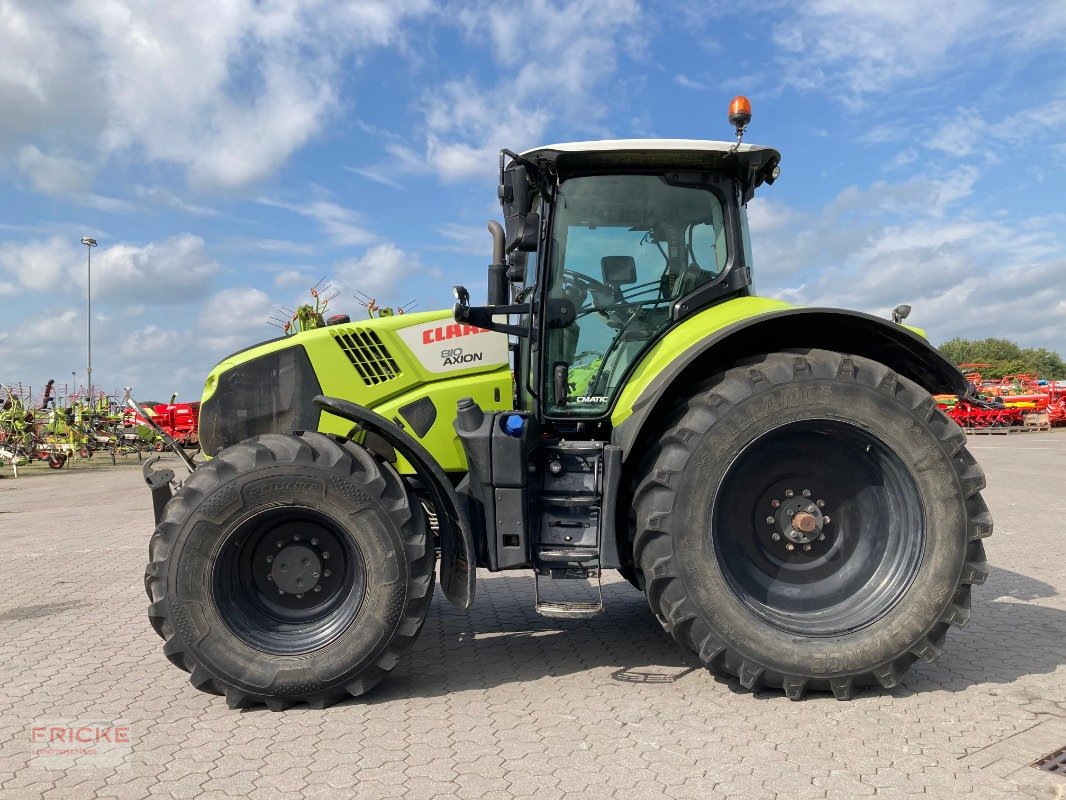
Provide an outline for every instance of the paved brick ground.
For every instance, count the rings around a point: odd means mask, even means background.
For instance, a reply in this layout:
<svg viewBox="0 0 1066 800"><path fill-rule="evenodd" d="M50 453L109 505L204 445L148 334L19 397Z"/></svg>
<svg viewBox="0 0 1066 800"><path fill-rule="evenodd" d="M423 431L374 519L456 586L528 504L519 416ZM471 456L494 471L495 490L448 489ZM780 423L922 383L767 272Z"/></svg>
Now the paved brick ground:
<svg viewBox="0 0 1066 800"><path fill-rule="evenodd" d="M481 576L478 603L466 614L437 599L416 650L372 696L326 710L230 712L221 699L196 692L162 655L160 642L148 625L141 579L149 530L149 498L135 470L121 467L0 481L0 798L250 797L255 798L652 798L887 798L920 795L948 798L1066 797L1066 781L1026 765L1066 743L1066 533L1066 432L972 439L971 444L989 474L988 496L997 531L987 545L992 575L975 593L973 622L953 632L939 663L918 666L894 693L866 692L846 704L821 696L795 704L772 692L751 695L697 667L652 620L642 596L617 579L605 587L609 611L592 622L557 622L531 613L531 580L524 575ZM130 762L117 768L44 769L29 765L30 729L39 719L126 720L131 730Z"/></svg>

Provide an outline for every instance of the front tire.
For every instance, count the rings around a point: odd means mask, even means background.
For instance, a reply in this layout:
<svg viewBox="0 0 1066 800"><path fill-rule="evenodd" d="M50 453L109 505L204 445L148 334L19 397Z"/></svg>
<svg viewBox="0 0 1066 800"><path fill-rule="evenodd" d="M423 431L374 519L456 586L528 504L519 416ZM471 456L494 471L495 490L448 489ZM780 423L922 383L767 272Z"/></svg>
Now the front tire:
<svg viewBox="0 0 1066 800"><path fill-rule="evenodd" d="M809 690L830 690L840 699L849 699L857 688L876 684L891 689L917 658L932 662L939 656L948 625L964 625L970 617L970 585L982 583L987 573L981 538L991 535L991 518L979 493L985 483L982 471L966 449L966 434L939 410L927 391L875 361L826 351L812 350L764 355L711 378L678 407L641 465L635 497L634 560L652 609L679 643L695 652L708 668L735 676L744 688L775 687L797 700Z"/></svg>
<svg viewBox="0 0 1066 800"><path fill-rule="evenodd" d="M428 612L433 588L435 553L422 510L394 469L361 447L310 431L296 435L265 434L228 448L197 469L170 502L152 538L145 582L151 602L149 620L166 643L163 651L172 662L189 672L194 687L225 696L233 709L262 703L277 711L302 701L319 708L373 689L412 647Z"/></svg>

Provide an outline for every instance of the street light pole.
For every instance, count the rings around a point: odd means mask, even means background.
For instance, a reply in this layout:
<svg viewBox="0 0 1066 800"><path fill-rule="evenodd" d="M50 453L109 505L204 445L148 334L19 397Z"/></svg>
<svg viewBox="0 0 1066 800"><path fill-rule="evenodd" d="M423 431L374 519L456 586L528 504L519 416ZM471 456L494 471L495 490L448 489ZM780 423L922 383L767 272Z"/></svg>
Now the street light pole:
<svg viewBox="0 0 1066 800"><path fill-rule="evenodd" d="M87 277L87 354L88 358L87 369L88 394L90 401L93 396L92 371L91 348L91 249L97 245L96 239L88 237L82 237L81 243L87 247L88 272Z"/></svg>

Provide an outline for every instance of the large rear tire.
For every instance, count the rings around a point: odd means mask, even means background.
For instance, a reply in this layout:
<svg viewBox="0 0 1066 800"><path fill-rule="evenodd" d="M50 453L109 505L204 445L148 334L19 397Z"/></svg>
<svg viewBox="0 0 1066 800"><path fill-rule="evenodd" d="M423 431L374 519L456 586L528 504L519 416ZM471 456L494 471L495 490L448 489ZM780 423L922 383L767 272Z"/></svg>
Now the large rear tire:
<svg viewBox="0 0 1066 800"><path fill-rule="evenodd" d="M266 434L230 447L196 470L168 505L151 541L145 584L151 602L149 619L166 644L163 651L173 663L191 673L191 684L202 690L225 695L233 709L262 703L277 711L302 701L319 708L373 689L411 648L426 618L433 590L435 554L423 511L392 467L361 447L313 432L292 435Z"/></svg>
<svg viewBox="0 0 1066 800"><path fill-rule="evenodd" d="M872 360L825 351L807 350L764 355L711 378L678 406L641 464L634 504L634 562L654 613L679 643L697 653L707 668L736 676L743 688L778 687L795 700L810 690L829 690L843 700L865 685L895 686L917 658L930 662L939 657L948 625L963 625L969 620L971 587L987 577L982 538L992 534L991 518L980 495L985 475L966 449L966 436L919 386Z"/></svg>

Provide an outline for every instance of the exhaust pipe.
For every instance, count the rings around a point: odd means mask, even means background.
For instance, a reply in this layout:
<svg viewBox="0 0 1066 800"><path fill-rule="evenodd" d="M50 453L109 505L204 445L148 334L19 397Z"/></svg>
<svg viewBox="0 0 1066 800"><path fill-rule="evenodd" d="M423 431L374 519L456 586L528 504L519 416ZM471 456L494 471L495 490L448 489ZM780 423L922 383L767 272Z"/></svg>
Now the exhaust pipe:
<svg viewBox="0 0 1066 800"><path fill-rule="evenodd" d="M503 227L496 220L490 220L487 226L492 238L492 262L488 268L488 305L507 305L509 301L509 289L507 277L507 267L505 255L505 235Z"/></svg>

